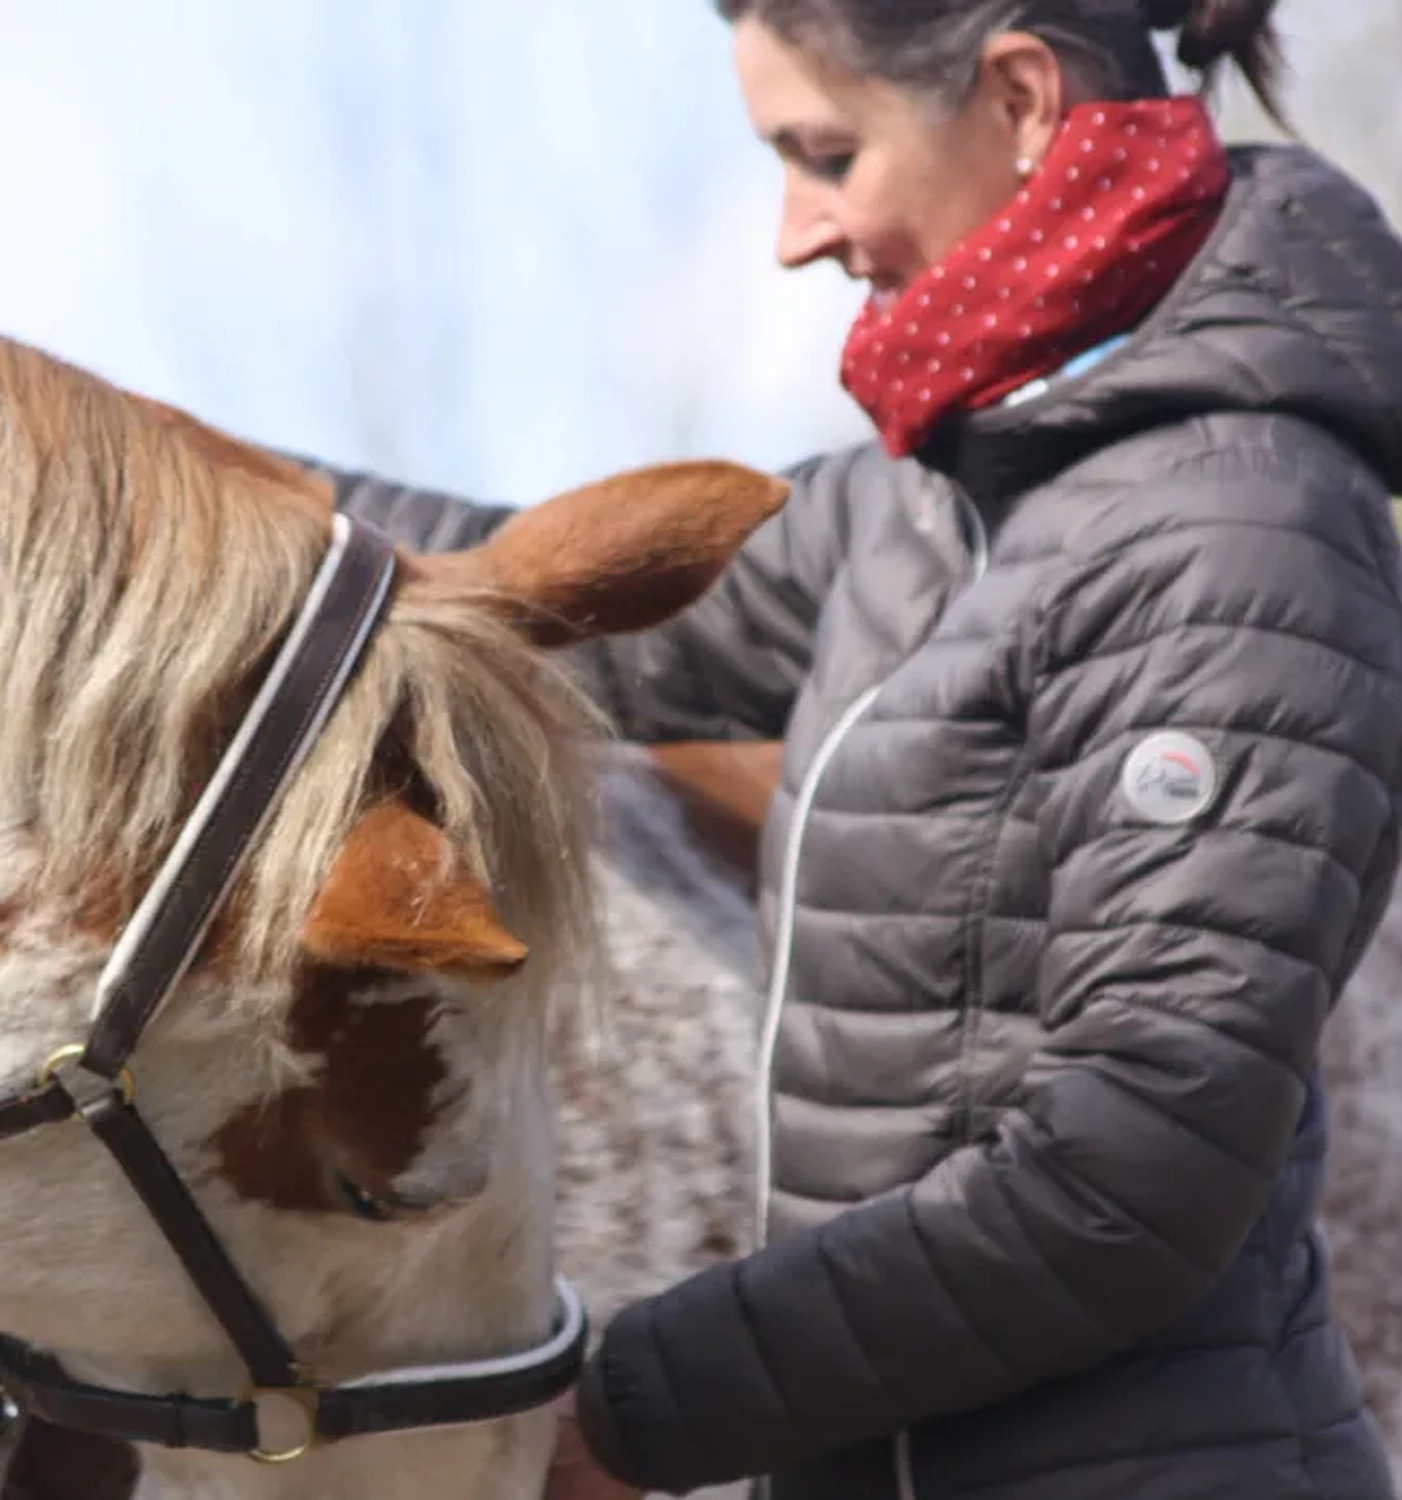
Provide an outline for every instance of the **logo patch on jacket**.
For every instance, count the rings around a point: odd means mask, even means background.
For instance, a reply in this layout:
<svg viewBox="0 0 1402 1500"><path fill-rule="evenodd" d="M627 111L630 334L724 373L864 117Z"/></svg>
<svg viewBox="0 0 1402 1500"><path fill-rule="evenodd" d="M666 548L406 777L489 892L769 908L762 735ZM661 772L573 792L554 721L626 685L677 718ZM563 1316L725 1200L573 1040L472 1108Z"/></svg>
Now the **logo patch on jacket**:
<svg viewBox="0 0 1402 1500"><path fill-rule="evenodd" d="M1194 736L1176 731L1157 731L1148 735L1131 752L1124 763L1120 780L1121 791L1134 812L1149 822L1170 825L1188 822L1206 810L1215 795L1218 781L1216 765L1207 747Z"/></svg>

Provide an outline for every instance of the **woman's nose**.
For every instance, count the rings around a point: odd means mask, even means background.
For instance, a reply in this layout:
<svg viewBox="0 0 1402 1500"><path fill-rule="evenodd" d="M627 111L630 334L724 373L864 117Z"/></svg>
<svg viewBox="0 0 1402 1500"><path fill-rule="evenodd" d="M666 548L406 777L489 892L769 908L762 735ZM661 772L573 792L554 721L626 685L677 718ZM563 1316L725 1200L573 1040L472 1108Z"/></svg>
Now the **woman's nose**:
<svg viewBox="0 0 1402 1500"><path fill-rule="evenodd" d="M836 255L843 244L843 237L837 224L823 206L801 189L790 186L785 191L776 245L776 257L780 265L787 269L796 269L818 260Z"/></svg>

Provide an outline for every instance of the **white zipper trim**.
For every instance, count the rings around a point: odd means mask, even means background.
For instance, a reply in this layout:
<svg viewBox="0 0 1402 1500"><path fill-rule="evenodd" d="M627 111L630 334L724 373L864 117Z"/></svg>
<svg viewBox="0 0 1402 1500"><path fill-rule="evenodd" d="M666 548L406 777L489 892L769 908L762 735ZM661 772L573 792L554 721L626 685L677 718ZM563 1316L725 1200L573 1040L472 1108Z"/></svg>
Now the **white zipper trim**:
<svg viewBox="0 0 1402 1500"><path fill-rule="evenodd" d="M957 503L968 525L971 537L971 576L965 588L970 587L981 579L987 571L990 559L990 549L987 529L981 514L963 490L955 487L954 491Z"/></svg>
<svg viewBox="0 0 1402 1500"><path fill-rule="evenodd" d="M966 520L970 535L971 557L971 575L966 588L975 585L984 575L989 567L990 549L987 528L977 508L962 490L956 487L955 494L960 509ZM912 1466L909 1430L901 1430L893 1440L893 1454L894 1474L898 1500L918 1500Z"/></svg>
<svg viewBox="0 0 1402 1500"><path fill-rule="evenodd" d="M823 740L801 784L786 845L780 885L774 952L775 959L766 1001L765 1021L761 1036L756 1101L756 1241L761 1246L766 1242L768 1211L772 1180L771 1163L772 1120L770 1100L773 1068L784 998L790 973L796 916L798 874L804 834L822 778L845 737L871 706L884 684L884 679L863 692L848 708Z"/></svg>
<svg viewBox="0 0 1402 1500"><path fill-rule="evenodd" d="M765 1020L761 1035L756 1100L756 1243L765 1245L772 1183L772 1077L780 1023L791 966L796 919L798 875L804 836L822 778L845 738L873 704L888 679L884 677L852 702L819 746L800 787L785 848L779 892L774 965L767 994ZM983 519L970 499L956 487L954 493L970 532L971 575L968 587L982 579L989 565L989 538ZM917 1500L911 1463L909 1433L901 1430L892 1441L898 1500ZM767 1476L757 1486L759 1495L768 1500L772 1488Z"/></svg>
<svg viewBox="0 0 1402 1500"><path fill-rule="evenodd" d="M898 1500L918 1500L914 1482L910 1453L910 1439L908 1431L902 1431L895 1437L894 1444L895 1474Z"/></svg>

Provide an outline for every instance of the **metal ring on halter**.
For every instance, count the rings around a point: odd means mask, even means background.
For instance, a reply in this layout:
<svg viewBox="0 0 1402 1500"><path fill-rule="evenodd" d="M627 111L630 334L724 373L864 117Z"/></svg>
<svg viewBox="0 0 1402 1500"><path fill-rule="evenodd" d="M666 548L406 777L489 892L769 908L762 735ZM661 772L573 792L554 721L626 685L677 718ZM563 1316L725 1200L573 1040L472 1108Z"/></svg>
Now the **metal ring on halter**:
<svg viewBox="0 0 1402 1500"><path fill-rule="evenodd" d="M37 1085L41 1088L56 1080L58 1071L65 1063L78 1060L85 1054L86 1048L84 1044L70 1044L57 1050L44 1062L37 1075ZM130 1105L134 1100L136 1089L134 1076L130 1067L123 1065L115 1081L124 1103Z"/></svg>
<svg viewBox="0 0 1402 1500"><path fill-rule="evenodd" d="M248 1451L247 1456L256 1463L271 1466L289 1464L307 1455L319 1445L317 1422L319 1403L319 1391L309 1384L284 1387L266 1387L248 1386L242 1394L241 1400L252 1404L259 1411L258 1402L265 1398L281 1398L298 1408L304 1423L304 1430L300 1441L282 1450L256 1448Z"/></svg>

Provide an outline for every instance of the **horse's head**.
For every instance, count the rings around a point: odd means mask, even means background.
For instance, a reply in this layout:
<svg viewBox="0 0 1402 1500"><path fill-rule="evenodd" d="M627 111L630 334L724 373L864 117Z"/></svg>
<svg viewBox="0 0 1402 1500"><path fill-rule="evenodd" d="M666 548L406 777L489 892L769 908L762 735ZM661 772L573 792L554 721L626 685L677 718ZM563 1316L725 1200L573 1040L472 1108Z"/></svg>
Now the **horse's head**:
<svg viewBox="0 0 1402 1500"><path fill-rule="evenodd" d="M438 559L402 557L393 599L348 688L274 811L196 961L145 1033L132 1060L140 1109L237 1263L304 1360L330 1380L372 1367L511 1347L548 1315L550 1171L546 1001L564 963L588 952L588 744L595 722L551 648L659 622L704 591L746 533L783 501L783 485L734 466L693 463L628 474L522 512L478 550ZM171 846L298 611L330 537L330 496L319 480L20 347L0 346L0 1003L0 1089L20 1086L58 1048L87 1034L97 979L146 884ZM129 1383L227 1395L238 1382L238 1362L129 1187L82 1126L69 1121L0 1142L0 1328L59 1351L77 1371Z"/></svg>

